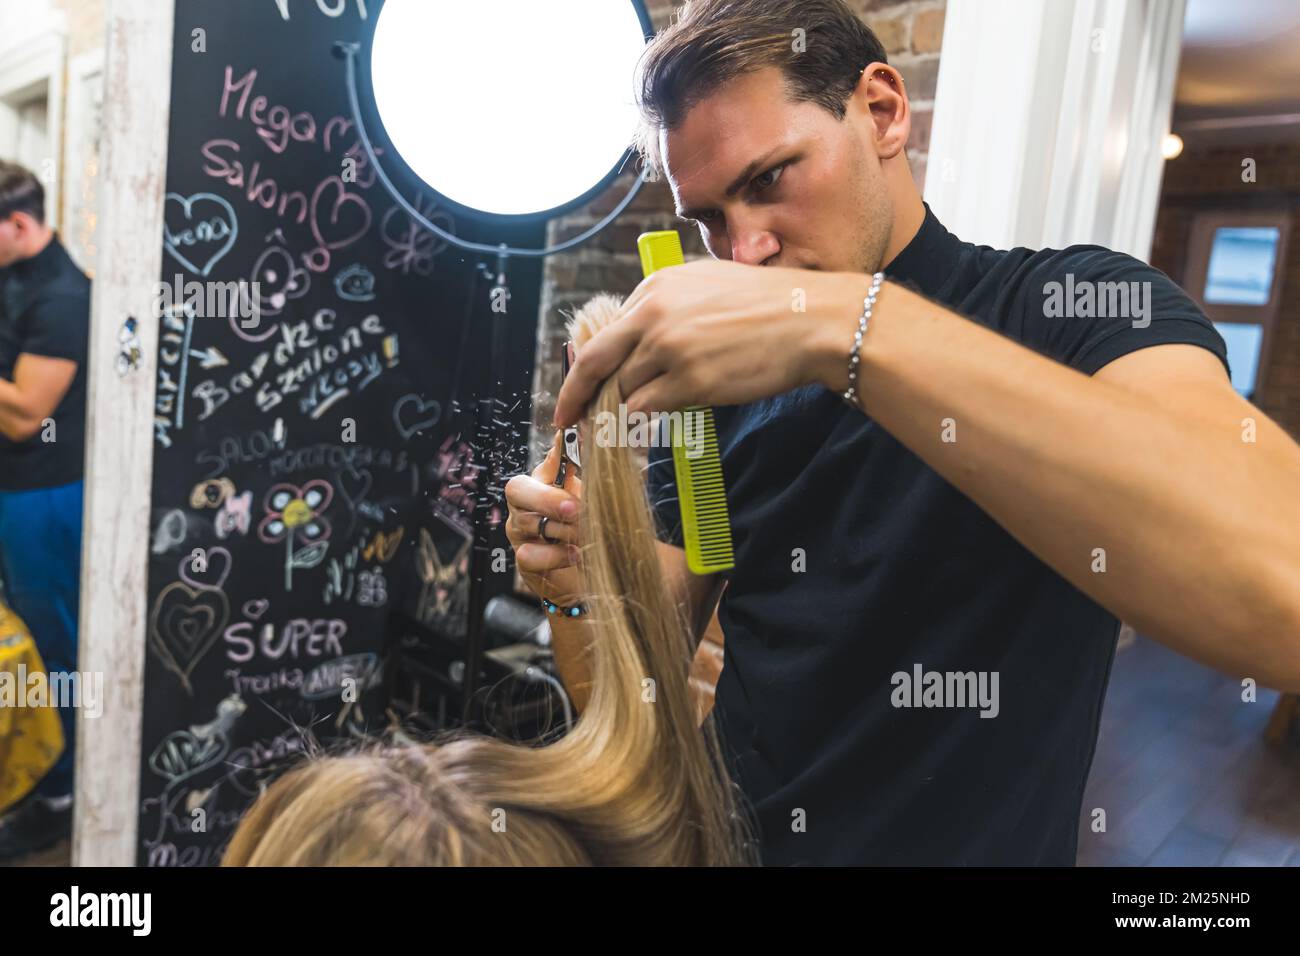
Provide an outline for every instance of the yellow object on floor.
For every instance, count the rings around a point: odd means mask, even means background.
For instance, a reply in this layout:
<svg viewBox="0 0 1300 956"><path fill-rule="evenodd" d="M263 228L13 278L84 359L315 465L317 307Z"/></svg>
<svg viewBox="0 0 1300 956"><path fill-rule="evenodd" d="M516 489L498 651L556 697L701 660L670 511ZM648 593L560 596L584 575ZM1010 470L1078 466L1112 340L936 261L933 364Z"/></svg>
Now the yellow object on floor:
<svg viewBox="0 0 1300 956"><path fill-rule="evenodd" d="M0 601L0 812L7 810L30 792L57 761L65 746L63 731L57 708L47 698L45 706L28 706L27 690L33 675L45 673L44 665L34 642L23 621Z"/></svg>

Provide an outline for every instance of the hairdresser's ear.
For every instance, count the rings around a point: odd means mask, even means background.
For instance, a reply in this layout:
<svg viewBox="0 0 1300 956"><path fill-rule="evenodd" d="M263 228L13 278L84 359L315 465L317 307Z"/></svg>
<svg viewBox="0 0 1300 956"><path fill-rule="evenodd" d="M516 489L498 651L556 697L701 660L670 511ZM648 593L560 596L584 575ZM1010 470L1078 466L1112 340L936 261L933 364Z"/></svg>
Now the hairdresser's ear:
<svg viewBox="0 0 1300 956"><path fill-rule="evenodd" d="M849 112L857 121L870 124L875 151L881 160L890 159L898 155L905 149L910 133L910 105L902 76L892 65L878 61L870 64L863 72L858 85L849 103Z"/></svg>

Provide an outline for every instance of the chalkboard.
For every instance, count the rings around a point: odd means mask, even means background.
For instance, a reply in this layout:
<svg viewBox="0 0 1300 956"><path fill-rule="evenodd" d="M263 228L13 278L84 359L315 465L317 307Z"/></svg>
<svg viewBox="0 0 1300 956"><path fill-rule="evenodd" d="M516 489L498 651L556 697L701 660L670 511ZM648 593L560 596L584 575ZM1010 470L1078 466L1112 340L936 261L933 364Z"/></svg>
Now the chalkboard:
<svg viewBox="0 0 1300 956"><path fill-rule="evenodd" d="M500 482L524 466L540 275L539 260L511 260L503 379L492 393L487 380L493 297L475 259L414 224L373 177L347 106L344 64L331 54L335 40L362 40L380 6L375 0L176 0L162 279L154 306L159 329L138 855L141 865L215 865L240 816L270 775L303 749L302 727L320 741L372 732L384 718L383 674L396 610L452 641L465 638L472 515L476 507L495 524L491 541L505 548ZM477 220L455 211L380 157L398 187L427 216L454 234L480 242L542 245L544 224ZM475 431L476 401L495 394L500 433L490 450ZM481 468L490 453L501 477L485 488ZM509 589L513 575L492 574L488 593Z"/></svg>

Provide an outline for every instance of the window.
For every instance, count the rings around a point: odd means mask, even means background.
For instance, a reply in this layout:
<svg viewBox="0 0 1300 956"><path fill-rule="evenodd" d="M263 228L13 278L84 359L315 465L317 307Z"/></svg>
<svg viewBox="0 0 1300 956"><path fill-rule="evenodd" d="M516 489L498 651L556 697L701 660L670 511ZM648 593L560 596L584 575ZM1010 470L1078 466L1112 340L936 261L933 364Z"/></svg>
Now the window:
<svg viewBox="0 0 1300 956"><path fill-rule="evenodd" d="M1192 221L1184 286L1213 322L1227 344L1233 386L1242 396L1251 397L1262 387L1266 376L1271 332L1279 303L1290 224L1288 212L1231 212L1209 211L1198 214Z"/></svg>
<svg viewBox="0 0 1300 956"><path fill-rule="evenodd" d="M1280 230L1276 227L1219 227L1214 233L1208 265L1204 297L1208 304L1267 305L1271 294Z"/></svg>
<svg viewBox="0 0 1300 956"><path fill-rule="evenodd" d="M1226 342L1233 387L1241 395L1248 397L1254 395L1263 342L1263 326L1256 324L1214 322L1215 326Z"/></svg>

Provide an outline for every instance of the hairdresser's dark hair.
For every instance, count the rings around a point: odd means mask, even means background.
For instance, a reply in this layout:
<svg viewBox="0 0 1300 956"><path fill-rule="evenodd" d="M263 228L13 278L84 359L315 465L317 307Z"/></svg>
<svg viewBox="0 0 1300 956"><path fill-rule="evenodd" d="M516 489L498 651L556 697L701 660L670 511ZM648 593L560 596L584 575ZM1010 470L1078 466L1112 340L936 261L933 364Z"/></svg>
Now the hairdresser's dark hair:
<svg viewBox="0 0 1300 956"><path fill-rule="evenodd" d="M675 130L692 107L731 80L766 67L777 66L784 71L787 94L792 100L819 104L841 120L864 67L874 62L887 63L884 45L844 0L689 0L678 11L677 18L648 45L638 64L635 94L642 121L634 143L646 164L662 171L659 143L660 130Z"/></svg>
<svg viewBox="0 0 1300 956"><path fill-rule="evenodd" d="M0 160L0 222L17 212L27 213L40 222L44 223L45 205L45 195L43 186L39 180L31 171L20 165Z"/></svg>

